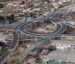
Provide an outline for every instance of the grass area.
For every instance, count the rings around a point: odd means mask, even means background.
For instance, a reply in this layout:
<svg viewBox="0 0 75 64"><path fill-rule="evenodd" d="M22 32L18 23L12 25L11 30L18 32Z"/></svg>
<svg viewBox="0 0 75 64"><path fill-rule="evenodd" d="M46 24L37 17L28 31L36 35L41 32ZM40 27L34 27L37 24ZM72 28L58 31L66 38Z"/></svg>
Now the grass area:
<svg viewBox="0 0 75 64"><path fill-rule="evenodd" d="M0 56L2 56L5 52L7 49L5 48L1 50L0 51Z"/></svg>

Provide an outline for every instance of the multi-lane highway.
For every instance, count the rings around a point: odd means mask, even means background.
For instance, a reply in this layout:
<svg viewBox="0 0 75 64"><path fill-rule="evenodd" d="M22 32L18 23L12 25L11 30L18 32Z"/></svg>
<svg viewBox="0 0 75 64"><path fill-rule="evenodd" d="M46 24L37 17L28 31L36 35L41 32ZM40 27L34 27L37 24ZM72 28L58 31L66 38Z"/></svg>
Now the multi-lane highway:
<svg viewBox="0 0 75 64"><path fill-rule="evenodd" d="M13 34L13 40L12 44L9 48L4 54L1 58L0 56L0 64L3 64L6 59L11 55L15 48L18 43L19 39L18 35L18 31L22 32L21 33L21 34L30 36L35 37L37 37L44 38L42 37L46 38L44 37L48 38L46 37L50 38L48 37L53 38L58 36L62 36L60 35L65 32L67 28L67 25L65 21L64 23L65 19L64 21L61 19L61 16L64 14L61 12L59 12L60 10L58 10L59 11L55 11L57 12L47 15L49 16L38 18L33 20L33 19L30 21L24 22L19 25L14 29ZM46 21L47 20L52 20L50 21L56 25L56 28L53 32L44 34L40 34L28 32L25 28L29 25L33 24L37 22ZM39 43L33 47L32 50L33 48L37 47L37 45L39 45ZM63 10L67 8L64 8L62 9L61 10L62 11ZM26 52L27 55L27 52L28 52L32 49L29 49L29 51ZM63 11L65 13L67 12L65 12ZM68 5L68 7L69 7L69 6Z"/></svg>
<svg viewBox="0 0 75 64"><path fill-rule="evenodd" d="M11 47L9 47L9 48L4 54L1 58L0 56L0 64L3 64L5 60L9 57L14 50L17 44L18 44L18 40L19 40L17 31L16 32L14 28L13 37L13 41ZM16 31L17 29L18 29L17 27Z"/></svg>
<svg viewBox="0 0 75 64"><path fill-rule="evenodd" d="M21 33L29 35L29 36L34 36L35 37L36 36L36 37L47 37L47 36L54 36L58 34L58 35L64 32L66 29L67 28L67 25L64 23L63 22L57 23L56 22L52 20L53 23L55 24L57 27L56 27L56 30L54 30L54 32L51 32L51 33L46 33L46 34L37 34L37 33L31 33L31 32L29 32L27 30L24 29L29 25L32 24L36 23L36 22L40 22L42 20L44 21L43 19L45 19L45 20L50 20L50 17L52 18L55 18L55 20L57 20L55 17L57 17L59 15L60 18L60 13L56 14L57 16L54 16L52 15L52 17L51 16L49 17L47 16L47 18L45 17L44 18L39 18L37 20L32 20L32 22L31 23L29 22L28 23L25 23L23 25L21 25L20 30Z"/></svg>

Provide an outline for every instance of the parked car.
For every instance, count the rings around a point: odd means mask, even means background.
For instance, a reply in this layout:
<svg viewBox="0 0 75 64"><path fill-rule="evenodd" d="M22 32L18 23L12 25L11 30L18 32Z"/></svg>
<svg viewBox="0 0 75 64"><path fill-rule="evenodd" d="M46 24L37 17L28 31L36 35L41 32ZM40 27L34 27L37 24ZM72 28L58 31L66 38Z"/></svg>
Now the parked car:
<svg viewBox="0 0 75 64"><path fill-rule="evenodd" d="M50 52L56 50L56 47L55 46L51 46L49 47L48 48L49 53Z"/></svg>

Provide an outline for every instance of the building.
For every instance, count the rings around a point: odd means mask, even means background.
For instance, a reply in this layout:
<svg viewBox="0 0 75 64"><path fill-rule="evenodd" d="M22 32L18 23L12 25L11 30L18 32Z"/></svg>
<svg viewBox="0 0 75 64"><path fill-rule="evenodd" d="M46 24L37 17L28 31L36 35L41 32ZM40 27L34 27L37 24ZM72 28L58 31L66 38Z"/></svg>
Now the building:
<svg viewBox="0 0 75 64"><path fill-rule="evenodd" d="M0 2L12 1L17 1L15 0L0 0Z"/></svg>

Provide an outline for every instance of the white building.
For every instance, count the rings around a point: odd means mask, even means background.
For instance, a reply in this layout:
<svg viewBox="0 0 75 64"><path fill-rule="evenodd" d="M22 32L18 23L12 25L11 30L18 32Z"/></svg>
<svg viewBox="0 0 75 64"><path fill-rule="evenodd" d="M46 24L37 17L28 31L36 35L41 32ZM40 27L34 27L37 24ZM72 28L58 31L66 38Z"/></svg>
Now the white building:
<svg viewBox="0 0 75 64"><path fill-rule="evenodd" d="M75 46L75 42L74 41L66 40L61 41L63 40L53 40L51 44L55 46L56 46L57 49L65 49L63 50L70 48L74 48Z"/></svg>

